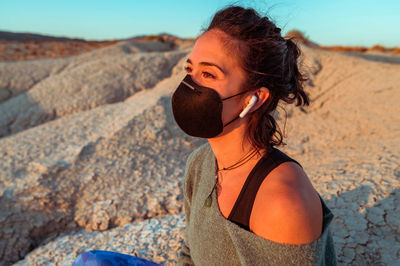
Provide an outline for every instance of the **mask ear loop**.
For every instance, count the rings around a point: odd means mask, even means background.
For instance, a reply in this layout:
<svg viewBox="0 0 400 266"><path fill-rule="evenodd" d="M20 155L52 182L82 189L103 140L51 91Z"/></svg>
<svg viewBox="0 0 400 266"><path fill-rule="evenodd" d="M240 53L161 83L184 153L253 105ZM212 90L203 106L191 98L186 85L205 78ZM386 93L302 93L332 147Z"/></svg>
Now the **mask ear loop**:
<svg viewBox="0 0 400 266"><path fill-rule="evenodd" d="M257 96L253 95L252 95L248 105L246 107L238 116L223 126L224 127L228 126L230 124L239 118L243 118L250 110L255 104L256 103L258 99Z"/></svg>
<svg viewBox="0 0 400 266"><path fill-rule="evenodd" d="M234 95L227 97L223 99L221 99L222 101L227 100L229 99L237 96L248 92L248 90L246 91L244 91Z"/></svg>

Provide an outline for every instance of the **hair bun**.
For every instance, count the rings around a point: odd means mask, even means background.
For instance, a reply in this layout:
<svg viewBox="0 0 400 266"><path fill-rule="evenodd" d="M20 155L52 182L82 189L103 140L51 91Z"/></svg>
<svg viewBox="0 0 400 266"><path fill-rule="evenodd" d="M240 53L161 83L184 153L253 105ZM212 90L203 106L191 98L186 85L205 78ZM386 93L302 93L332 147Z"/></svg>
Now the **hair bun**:
<svg viewBox="0 0 400 266"><path fill-rule="evenodd" d="M275 32L273 33L280 34L281 34L281 29L278 27L276 27L273 31Z"/></svg>

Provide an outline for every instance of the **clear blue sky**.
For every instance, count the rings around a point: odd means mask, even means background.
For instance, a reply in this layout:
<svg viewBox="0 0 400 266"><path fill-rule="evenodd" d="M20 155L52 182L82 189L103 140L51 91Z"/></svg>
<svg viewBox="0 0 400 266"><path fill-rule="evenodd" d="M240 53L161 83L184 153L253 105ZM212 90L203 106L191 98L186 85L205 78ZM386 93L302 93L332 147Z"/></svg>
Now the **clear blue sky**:
<svg viewBox="0 0 400 266"><path fill-rule="evenodd" d="M193 37L200 33L201 27L207 25L215 11L235 1L216 0L133 0L127 1L115 0L0 0L0 30L16 32L26 32L57 36L75 37L93 40L116 39L121 39L139 35L156 34L164 32L183 37ZM255 7L258 11L265 12L285 33L292 29L298 29L302 31L312 40L323 45L356 45L371 46L377 44L388 46L400 46L400 1L396 0L296 0L285 0L279 1L272 0L268 1L237 1L235 2L247 6Z"/></svg>

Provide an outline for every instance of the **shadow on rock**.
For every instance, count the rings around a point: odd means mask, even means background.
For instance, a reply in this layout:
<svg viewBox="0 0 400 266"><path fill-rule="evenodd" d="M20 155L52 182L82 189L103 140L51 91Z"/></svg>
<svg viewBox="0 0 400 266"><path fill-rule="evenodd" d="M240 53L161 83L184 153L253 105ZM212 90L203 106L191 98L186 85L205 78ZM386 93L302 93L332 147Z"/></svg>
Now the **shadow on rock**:
<svg viewBox="0 0 400 266"><path fill-rule="evenodd" d="M63 234L78 229L75 223L71 223L73 220L73 211L65 212L59 211L57 201L54 201L54 195L44 198L37 199L35 195L30 196L17 194L5 193L0 199L0 254L2 254L0 258L0 265L9 265L24 258L26 254L41 244L45 244L51 240ZM39 194L44 192L36 191ZM22 202L21 198L26 198Z"/></svg>
<svg viewBox="0 0 400 266"><path fill-rule="evenodd" d="M17 116L15 116L15 111L19 108L23 107L28 109L29 114L34 113L34 120L39 122L38 124L45 122L43 121L53 120L56 116L54 111L50 112L43 110L38 102L33 99L28 93L24 93L5 101L0 104L0 138L14 134L32 126L31 117L26 114L22 112Z"/></svg>

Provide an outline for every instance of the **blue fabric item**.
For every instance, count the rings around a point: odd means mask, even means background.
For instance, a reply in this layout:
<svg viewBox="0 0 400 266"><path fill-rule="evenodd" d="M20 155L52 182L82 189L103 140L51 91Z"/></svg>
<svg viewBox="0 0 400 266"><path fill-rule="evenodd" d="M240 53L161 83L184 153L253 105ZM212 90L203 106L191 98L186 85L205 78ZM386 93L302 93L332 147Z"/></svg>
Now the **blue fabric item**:
<svg viewBox="0 0 400 266"><path fill-rule="evenodd" d="M74 262L71 266L117 266L130 265L147 266L145 265L154 266L158 266L160 265L142 258L137 257L125 254L107 251L97 250L92 250L83 253L79 255L79 256Z"/></svg>

